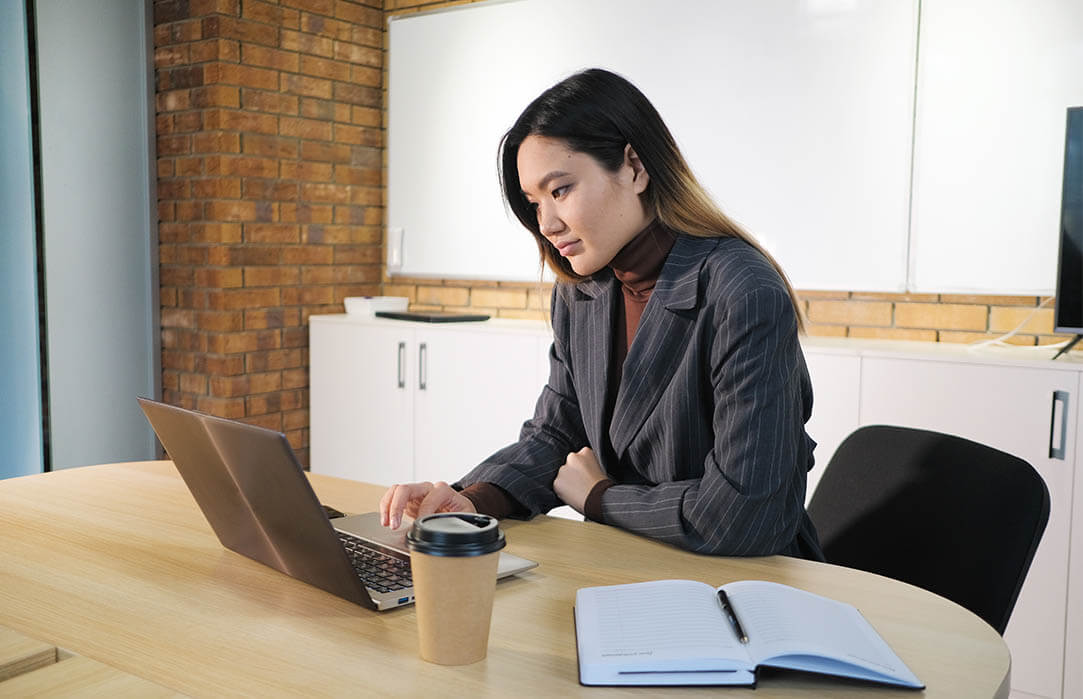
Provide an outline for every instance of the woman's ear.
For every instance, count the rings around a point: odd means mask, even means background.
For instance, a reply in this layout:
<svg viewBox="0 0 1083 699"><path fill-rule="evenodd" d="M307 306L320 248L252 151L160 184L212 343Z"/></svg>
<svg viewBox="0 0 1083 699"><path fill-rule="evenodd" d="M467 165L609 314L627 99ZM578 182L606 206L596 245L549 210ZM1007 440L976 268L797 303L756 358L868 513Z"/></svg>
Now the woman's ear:
<svg viewBox="0 0 1083 699"><path fill-rule="evenodd" d="M632 173L632 183L636 194L642 194L645 190L649 182L649 176L644 167L642 162L630 144L625 147L625 165L631 169Z"/></svg>

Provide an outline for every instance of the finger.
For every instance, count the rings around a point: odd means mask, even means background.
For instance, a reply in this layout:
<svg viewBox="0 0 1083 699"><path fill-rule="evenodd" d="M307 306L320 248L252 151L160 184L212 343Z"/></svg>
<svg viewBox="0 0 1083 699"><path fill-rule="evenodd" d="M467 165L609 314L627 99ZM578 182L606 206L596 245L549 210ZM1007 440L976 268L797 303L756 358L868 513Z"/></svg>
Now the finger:
<svg viewBox="0 0 1083 699"><path fill-rule="evenodd" d="M403 512L412 501L421 499L432 489L432 484L426 482L398 486L392 499L389 513L391 529L396 529L400 526Z"/></svg>
<svg viewBox="0 0 1083 699"><path fill-rule="evenodd" d="M392 498L397 487L397 485L392 485L386 490L381 499L379 504L380 522L382 526L388 526L389 522L389 510Z"/></svg>
<svg viewBox="0 0 1083 699"><path fill-rule="evenodd" d="M435 486L431 489L421 502L418 509L418 518L440 511L448 509L454 501L455 491L449 487L446 483L442 482L433 485Z"/></svg>

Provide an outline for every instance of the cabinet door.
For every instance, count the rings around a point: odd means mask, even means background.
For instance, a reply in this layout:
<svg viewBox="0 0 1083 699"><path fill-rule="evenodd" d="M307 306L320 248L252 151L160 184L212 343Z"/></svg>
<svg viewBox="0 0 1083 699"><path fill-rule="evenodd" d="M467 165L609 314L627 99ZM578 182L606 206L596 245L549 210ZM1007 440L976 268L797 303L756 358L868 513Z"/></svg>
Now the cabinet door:
<svg viewBox="0 0 1083 699"><path fill-rule="evenodd" d="M867 358L862 359L860 420L862 424L891 424L929 429L955 434L1012 453L1029 462L1044 477L1051 496L1050 518L1005 635L1012 657L1012 688L1042 697L1060 697L1063 671L1071 498L1075 436L1072 428L1062 433L1059 413L1051 436L1051 418L1054 390L1069 393L1067 425L1076 425L1077 375L1067 371L901 359ZM1060 446L1063 438L1064 458L1049 458L1051 441Z"/></svg>
<svg viewBox="0 0 1083 699"><path fill-rule="evenodd" d="M805 356L813 387L813 412L805 429L817 443L815 451L815 465L808 475L806 503L810 500L816 485L839 444L858 427L858 415L860 380L860 358L855 355L847 355L810 352L806 351Z"/></svg>
<svg viewBox="0 0 1083 699"><path fill-rule="evenodd" d="M1080 462L1081 453L1077 452L1074 477L1071 546L1069 557L1070 562L1065 643L1064 697L1083 697L1083 665L1080 661L1083 656L1083 466ZM1077 411L1076 436L1083 432L1083 411ZM1081 376L1081 389L1083 389L1083 376Z"/></svg>
<svg viewBox="0 0 1083 699"><path fill-rule="evenodd" d="M445 329L417 330L417 371L414 380L414 459L416 480L453 482L498 449L514 442L524 421L531 417L540 389L536 374L538 337L529 334L488 332L466 329Z"/></svg>
<svg viewBox="0 0 1083 699"><path fill-rule="evenodd" d="M413 481L413 429L412 425L413 393L413 329L406 326L390 328L352 323L321 321L314 318L310 324L310 392L311 470L316 472L384 485Z"/></svg>

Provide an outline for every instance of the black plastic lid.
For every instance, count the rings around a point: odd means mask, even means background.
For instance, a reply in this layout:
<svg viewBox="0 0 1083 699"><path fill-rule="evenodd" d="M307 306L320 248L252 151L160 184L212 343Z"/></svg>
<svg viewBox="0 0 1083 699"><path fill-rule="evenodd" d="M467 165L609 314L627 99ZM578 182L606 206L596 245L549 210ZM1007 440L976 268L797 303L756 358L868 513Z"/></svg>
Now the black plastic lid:
<svg viewBox="0 0 1083 699"><path fill-rule="evenodd" d="M465 557L482 555L494 552L505 547L505 535L499 528L497 519L488 515L469 513L437 513L417 519L406 537L411 550L434 556Z"/></svg>

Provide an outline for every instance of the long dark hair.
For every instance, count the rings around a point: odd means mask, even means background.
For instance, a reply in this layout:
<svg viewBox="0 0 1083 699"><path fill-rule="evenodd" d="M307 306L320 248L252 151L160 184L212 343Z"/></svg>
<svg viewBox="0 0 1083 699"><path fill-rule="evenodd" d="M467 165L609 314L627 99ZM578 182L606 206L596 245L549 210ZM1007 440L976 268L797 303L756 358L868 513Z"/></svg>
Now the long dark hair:
<svg viewBox="0 0 1083 699"><path fill-rule="evenodd" d="M603 69L589 69L570 76L545 91L528 106L502 138L499 151L500 178L506 203L519 220L533 235L542 259L554 272L559 281L572 282L583 279L541 234L535 211L522 193L517 166L518 149L528 136L535 135L562 141L571 150L592 156L607 171L616 172L624 162L626 145L631 145L650 178L643 196L646 210L671 230L700 237L737 237L759 250L780 275L789 292L800 328L804 326L801 304L779 264L742 228L722 212L692 173L665 123L649 100L627 79Z"/></svg>

